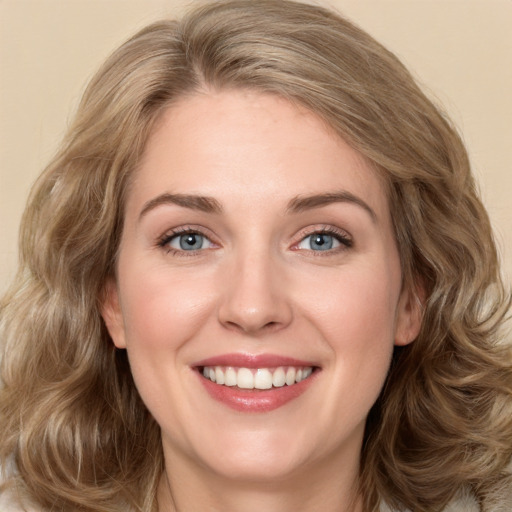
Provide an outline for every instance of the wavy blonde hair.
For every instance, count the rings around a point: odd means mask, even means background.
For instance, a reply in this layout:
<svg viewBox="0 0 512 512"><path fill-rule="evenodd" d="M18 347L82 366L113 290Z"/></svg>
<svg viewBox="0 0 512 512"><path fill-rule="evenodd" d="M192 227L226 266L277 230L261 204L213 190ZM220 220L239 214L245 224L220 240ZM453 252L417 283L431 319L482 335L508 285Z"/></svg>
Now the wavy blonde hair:
<svg viewBox="0 0 512 512"><path fill-rule="evenodd" d="M134 386L125 352L114 349L99 313L104 284L115 272L126 191L157 117L175 100L200 89L249 88L281 96L310 109L371 162L386 181L405 285L425 289L423 328L415 343L396 350L385 387L368 418L362 455L360 484L367 512L374 511L382 500L398 510L440 511L461 488L471 491L480 502L507 483L506 466L512 455L512 376L510 350L499 330L511 302L500 279L497 255L488 217L477 193L463 143L444 115L427 99L398 59L359 28L332 12L306 4L275 0L214 2L193 10L180 22L164 21L148 26L122 45L106 62L89 85L59 153L36 182L21 224L20 271L1 304L2 380L0 399L0 462L14 466L13 482L21 493L45 509L117 512L156 510L156 489L164 466L159 428L145 407Z"/></svg>

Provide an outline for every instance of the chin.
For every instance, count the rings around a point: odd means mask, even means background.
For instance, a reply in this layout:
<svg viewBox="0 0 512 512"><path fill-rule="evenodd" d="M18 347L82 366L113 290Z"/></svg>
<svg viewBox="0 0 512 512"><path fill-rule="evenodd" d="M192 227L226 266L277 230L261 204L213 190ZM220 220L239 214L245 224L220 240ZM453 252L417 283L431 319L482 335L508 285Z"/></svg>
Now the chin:
<svg viewBox="0 0 512 512"><path fill-rule="evenodd" d="M303 463L296 459L283 456L280 452L277 458L275 453L269 454L253 454L239 454L239 456L225 458L218 464L209 468L213 471L220 477L236 482L264 483L267 485L271 482L285 481L293 476L303 468Z"/></svg>
<svg viewBox="0 0 512 512"><path fill-rule="evenodd" d="M307 461L312 459L313 447L298 436L290 436L290 432L279 431L226 432L226 436L219 437L207 444L211 447L215 446L214 451L205 446L200 451L200 458L204 466L217 475L234 481L265 482L280 480L285 480L303 468Z"/></svg>

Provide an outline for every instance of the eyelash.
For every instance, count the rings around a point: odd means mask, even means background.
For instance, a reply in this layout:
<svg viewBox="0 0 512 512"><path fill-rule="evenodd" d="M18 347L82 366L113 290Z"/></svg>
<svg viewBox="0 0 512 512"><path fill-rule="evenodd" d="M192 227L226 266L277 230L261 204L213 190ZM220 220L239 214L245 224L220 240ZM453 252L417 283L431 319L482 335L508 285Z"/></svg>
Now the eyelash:
<svg viewBox="0 0 512 512"><path fill-rule="evenodd" d="M157 246L163 249L168 253L178 256L188 256L195 255L203 249L187 251L175 249L169 245L172 240L176 237L189 234L198 235L203 237L211 242L211 238L201 231L201 229L190 227L178 227L180 228L175 228L168 232L158 239Z"/></svg>
<svg viewBox="0 0 512 512"><path fill-rule="evenodd" d="M296 250L301 250L296 247L309 237L316 235L324 235L331 236L342 245L337 248L331 249L323 251L319 250L316 251L309 248L308 252L318 257L323 257L331 255L334 253L342 252L353 247L353 240L349 234L344 231L329 225L325 226L315 227L313 229L305 231L301 233L299 242L295 243L293 247Z"/></svg>
<svg viewBox="0 0 512 512"><path fill-rule="evenodd" d="M353 240L346 232L330 226L324 226L320 227L316 227L308 231L304 231L300 236L300 240L291 247L295 250L300 250L297 246L309 237L316 235L324 235L331 236L341 244L340 247L323 251L319 250L317 251L310 249L303 249L317 256L325 256L352 248L353 246ZM198 235L207 239L210 243L214 244L209 236L200 229L192 227L179 227L171 230L158 239L157 244L158 247L166 250L166 252L178 256L193 256L204 249L201 249L188 251L176 249L169 245L172 240L177 237L188 234Z"/></svg>

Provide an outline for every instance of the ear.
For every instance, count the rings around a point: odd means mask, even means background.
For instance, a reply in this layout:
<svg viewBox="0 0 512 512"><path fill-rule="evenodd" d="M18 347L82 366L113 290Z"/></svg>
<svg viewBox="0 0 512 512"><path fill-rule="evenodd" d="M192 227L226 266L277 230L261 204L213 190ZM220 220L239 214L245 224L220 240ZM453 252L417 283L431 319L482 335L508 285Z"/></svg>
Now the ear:
<svg viewBox="0 0 512 512"><path fill-rule="evenodd" d="M395 345L400 346L404 346L414 341L419 334L422 324L425 299L425 292L422 283L416 283L412 286L405 286L401 293L397 309L395 333Z"/></svg>
<svg viewBox="0 0 512 512"><path fill-rule="evenodd" d="M115 346L120 349L126 349L124 322L119 300L119 296L116 284L114 279L109 279L106 283L102 294L101 303L101 314Z"/></svg>

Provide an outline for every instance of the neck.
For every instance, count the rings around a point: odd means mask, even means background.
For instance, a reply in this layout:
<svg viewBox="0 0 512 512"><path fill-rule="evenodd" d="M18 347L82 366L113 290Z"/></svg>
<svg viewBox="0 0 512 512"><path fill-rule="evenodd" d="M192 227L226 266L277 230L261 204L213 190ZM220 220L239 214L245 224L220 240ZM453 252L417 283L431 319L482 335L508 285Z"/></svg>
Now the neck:
<svg viewBox="0 0 512 512"><path fill-rule="evenodd" d="M176 460L174 453L173 464L166 463L166 469L161 479L158 496L159 512L188 512L205 509L209 512L262 512L310 512L316 510L327 512L363 512L362 498L357 494L358 470L358 463L341 466L324 461L322 465L314 467L303 467L292 475L278 479L268 480L246 480L229 478L215 473L206 468L193 467Z"/></svg>

